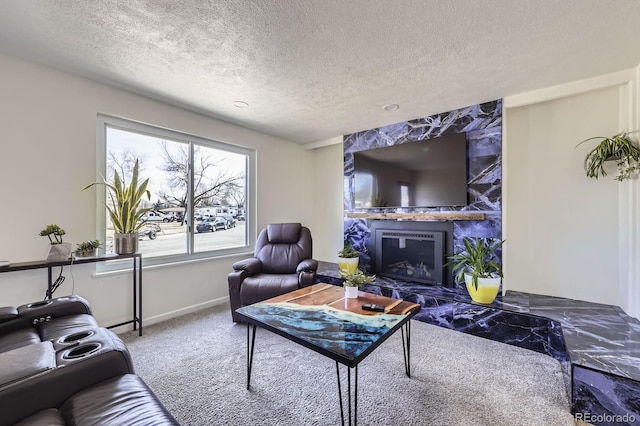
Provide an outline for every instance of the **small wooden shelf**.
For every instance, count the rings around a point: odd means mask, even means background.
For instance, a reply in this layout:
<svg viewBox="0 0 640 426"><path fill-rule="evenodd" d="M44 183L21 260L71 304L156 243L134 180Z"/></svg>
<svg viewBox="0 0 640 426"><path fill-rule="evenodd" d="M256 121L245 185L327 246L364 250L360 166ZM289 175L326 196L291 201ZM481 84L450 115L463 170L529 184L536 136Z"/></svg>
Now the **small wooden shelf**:
<svg viewBox="0 0 640 426"><path fill-rule="evenodd" d="M459 220L485 220L486 216L485 213L479 212L427 212L405 213L377 213L355 212L350 212L346 213L346 218L361 219L372 219L405 220L448 220L452 221Z"/></svg>

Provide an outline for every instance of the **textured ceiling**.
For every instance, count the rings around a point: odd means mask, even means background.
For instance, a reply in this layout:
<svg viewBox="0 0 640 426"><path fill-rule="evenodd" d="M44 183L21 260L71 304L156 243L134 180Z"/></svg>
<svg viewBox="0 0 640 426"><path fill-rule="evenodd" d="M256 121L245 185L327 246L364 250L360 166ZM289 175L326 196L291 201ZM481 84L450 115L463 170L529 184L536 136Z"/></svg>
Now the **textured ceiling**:
<svg viewBox="0 0 640 426"><path fill-rule="evenodd" d="M279 0L164 0L1 0L0 5L0 52L38 62L303 144L449 110L494 99L634 67L640 64L640 1L636 0ZM401 108L392 112L383 111L383 104L398 103ZM233 106L236 100L246 101L250 106L242 109Z"/></svg>

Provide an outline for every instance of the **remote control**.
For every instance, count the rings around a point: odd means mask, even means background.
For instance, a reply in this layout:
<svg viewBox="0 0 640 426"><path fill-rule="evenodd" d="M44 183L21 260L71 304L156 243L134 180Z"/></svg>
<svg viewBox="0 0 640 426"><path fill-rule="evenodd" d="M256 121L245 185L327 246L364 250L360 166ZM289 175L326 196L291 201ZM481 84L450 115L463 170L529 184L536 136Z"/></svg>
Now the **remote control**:
<svg viewBox="0 0 640 426"><path fill-rule="evenodd" d="M385 307L380 305L370 304L366 303L362 305L362 309L364 310L380 312L384 312L385 311Z"/></svg>

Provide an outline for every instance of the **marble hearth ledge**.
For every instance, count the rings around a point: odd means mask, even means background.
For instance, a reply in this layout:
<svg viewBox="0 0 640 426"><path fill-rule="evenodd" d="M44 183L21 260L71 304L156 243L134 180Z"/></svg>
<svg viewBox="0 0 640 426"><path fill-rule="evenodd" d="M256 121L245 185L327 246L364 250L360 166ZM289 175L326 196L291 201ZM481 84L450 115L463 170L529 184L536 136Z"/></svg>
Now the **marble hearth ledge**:
<svg viewBox="0 0 640 426"><path fill-rule="evenodd" d="M345 217L352 219L366 219L389 220L435 220L450 221L463 220L467 221L478 220L485 220L486 214L482 212L417 212L407 213L363 212L347 212Z"/></svg>
<svg viewBox="0 0 640 426"><path fill-rule="evenodd" d="M565 369L568 391L571 396L573 412L595 415L634 415L636 421L629 424L640 424L640 321L627 315L619 307L562 298L510 291L490 305L480 305L471 300L466 290L424 285L398 280L379 278L362 290L421 304L422 310L413 318L427 323L525 348L549 355L560 361ZM342 282L336 263L319 262L317 281L327 282L338 285Z"/></svg>

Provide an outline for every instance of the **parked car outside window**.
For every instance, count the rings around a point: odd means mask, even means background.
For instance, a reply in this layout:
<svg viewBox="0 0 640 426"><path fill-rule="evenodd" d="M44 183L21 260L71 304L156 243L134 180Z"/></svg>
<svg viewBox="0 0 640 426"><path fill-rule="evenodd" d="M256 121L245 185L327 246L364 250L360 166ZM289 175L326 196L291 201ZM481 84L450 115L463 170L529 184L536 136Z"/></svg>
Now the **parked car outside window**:
<svg viewBox="0 0 640 426"><path fill-rule="evenodd" d="M154 211L150 211L148 212L142 216L141 220L145 222L152 222L156 221L169 222L171 221L171 218L167 215L163 213Z"/></svg>
<svg viewBox="0 0 640 426"><path fill-rule="evenodd" d="M214 227L217 229L223 229L225 230L229 228L228 222L227 222L225 218L221 217L216 217L212 219Z"/></svg>
<svg viewBox="0 0 640 426"><path fill-rule="evenodd" d="M218 216L218 217L223 219L224 220L226 224L226 228L224 229L232 228L236 226L236 220L230 215L221 215L223 216Z"/></svg>
<svg viewBox="0 0 640 426"><path fill-rule="evenodd" d="M208 218L203 220L196 225L196 229L198 233L205 232L214 232L217 230L225 230L229 228L225 219L221 217L214 217Z"/></svg>

